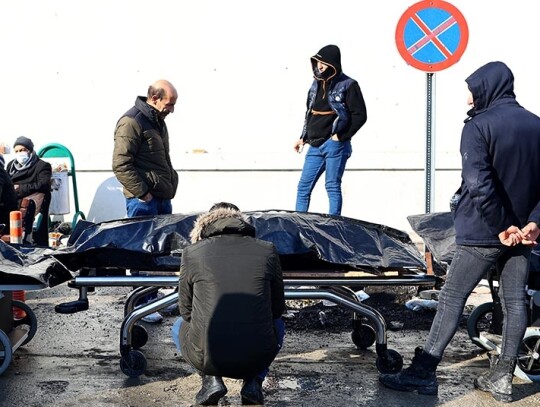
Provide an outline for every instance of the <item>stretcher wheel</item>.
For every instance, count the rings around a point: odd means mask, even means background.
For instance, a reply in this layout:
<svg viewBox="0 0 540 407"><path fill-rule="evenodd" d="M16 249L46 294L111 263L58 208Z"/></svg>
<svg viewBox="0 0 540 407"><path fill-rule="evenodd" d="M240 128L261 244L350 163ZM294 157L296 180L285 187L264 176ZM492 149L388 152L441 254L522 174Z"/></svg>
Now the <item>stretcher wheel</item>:
<svg viewBox="0 0 540 407"><path fill-rule="evenodd" d="M516 368L514 372L514 375L526 381L540 382L540 328L536 327L528 327L520 346Z"/></svg>
<svg viewBox="0 0 540 407"><path fill-rule="evenodd" d="M143 326L138 325L134 325L132 329L131 338L132 347L136 349L143 347L147 342L148 340L148 334L146 330Z"/></svg>
<svg viewBox="0 0 540 407"><path fill-rule="evenodd" d="M360 324L354 327L351 335L353 343L360 349L366 349L374 344L376 340L376 334L375 330L372 326L365 324Z"/></svg>
<svg viewBox="0 0 540 407"><path fill-rule="evenodd" d="M29 331L27 337L21 345L27 344L34 336L37 331L37 319L32 309L25 303L17 300L12 300L12 306L18 308L22 310L27 314L23 319L14 320L13 324L14 326L25 325L29 325Z"/></svg>
<svg viewBox="0 0 540 407"><path fill-rule="evenodd" d="M137 350L130 350L126 355L122 355L120 362L120 368L124 374L130 377L138 377L143 374L146 370L147 366L147 361L143 353Z"/></svg>
<svg viewBox="0 0 540 407"><path fill-rule="evenodd" d="M467 331L469 336L473 342L478 346L489 351L492 348L487 348L480 342L474 339L480 337L480 332L489 332L492 324L493 318L494 302L488 302L478 305L473 311L470 315L467 321Z"/></svg>
<svg viewBox="0 0 540 407"><path fill-rule="evenodd" d="M387 349L385 357L378 357L376 361L376 366L379 372L383 374L393 374L398 373L402 370L403 364L403 359L401 355L396 351L392 349Z"/></svg>
<svg viewBox="0 0 540 407"><path fill-rule="evenodd" d="M3 330L0 330L0 375L7 369L11 362L12 358L12 346L9 337L5 334Z"/></svg>

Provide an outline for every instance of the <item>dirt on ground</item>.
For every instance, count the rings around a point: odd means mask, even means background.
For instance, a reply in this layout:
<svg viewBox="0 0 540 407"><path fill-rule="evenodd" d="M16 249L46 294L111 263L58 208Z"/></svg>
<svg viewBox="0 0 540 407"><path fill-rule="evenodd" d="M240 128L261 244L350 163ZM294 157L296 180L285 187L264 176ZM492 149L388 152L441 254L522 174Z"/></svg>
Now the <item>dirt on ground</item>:
<svg viewBox="0 0 540 407"><path fill-rule="evenodd" d="M409 330L413 329L422 330L428 330L434 315L434 311L427 309L416 311L409 310L404 305L407 301L417 296L419 290L415 287L394 287L390 289L386 287L369 287L363 290L370 297L362 301L362 303L377 310L385 319L389 330ZM353 316L353 312L343 307L333 306L326 302L305 300L307 301L289 300L288 305L289 313L295 316L288 319L288 328L300 331L325 328L328 332L338 332L350 329ZM466 325L467 314L465 314L462 323ZM362 286L356 289L361 290Z"/></svg>
<svg viewBox="0 0 540 407"><path fill-rule="evenodd" d="M27 293L27 301L37 316L38 330L31 342L15 351L12 363L0 377L0 407L77 406L153 407L192 406L201 379L176 351L169 331L176 318L175 314L167 316L161 324L152 325L141 323L148 332L148 341L141 350L147 359L146 373L137 378L128 378L120 369L119 339L127 288L100 288L89 296L90 310L70 315L54 313L55 304L76 299L76 292L64 286ZM340 306L328 306L319 301L296 301L288 301L287 330L284 346L273 364L263 387L267 406L443 406L497 406L491 395L473 389L473 379L490 366L484 351L472 343L465 329L468 309L464 314L460 328L448 348L438 371L439 396L422 396L412 393L402 393L383 388L378 381L379 373L376 366L377 356L373 345L364 350L356 348L351 339L352 312ZM434 314L433 310L412 311L403 306L417 291L413 288L363 287L370 296L364 303L380 312L385 318L388 328L388 347L401 353L407 366L417 346L425 340ZM540 383L529 383L514 378L515 406L540 406ZM223 407L240 405L240 380L224 379L229 393L219 402Z"/></svg>

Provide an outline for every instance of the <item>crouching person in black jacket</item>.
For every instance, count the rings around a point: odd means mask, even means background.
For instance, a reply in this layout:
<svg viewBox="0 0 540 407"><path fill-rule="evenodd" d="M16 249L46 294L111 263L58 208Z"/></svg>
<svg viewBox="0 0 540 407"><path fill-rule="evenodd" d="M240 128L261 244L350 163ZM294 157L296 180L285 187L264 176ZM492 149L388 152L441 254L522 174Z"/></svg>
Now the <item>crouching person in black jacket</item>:
<svg viewBox="0 0 540 407"><path fill-rule="evenodd" d="M179 306L181 317L173 326L173 338L184 359L202 374L202 386L196 397L196 403L202 405L215 405L228 391L221 377L244 379L241 391L242 404L263 404L262 384L270 366L282 345L284 334L284 325L281 316L285 308L284 288L279 258L273 244L255 238L255 230L235 205L227 203L217 203L208 212L199 216L191 233L192 245L183 249L179 285Z"/></svg>

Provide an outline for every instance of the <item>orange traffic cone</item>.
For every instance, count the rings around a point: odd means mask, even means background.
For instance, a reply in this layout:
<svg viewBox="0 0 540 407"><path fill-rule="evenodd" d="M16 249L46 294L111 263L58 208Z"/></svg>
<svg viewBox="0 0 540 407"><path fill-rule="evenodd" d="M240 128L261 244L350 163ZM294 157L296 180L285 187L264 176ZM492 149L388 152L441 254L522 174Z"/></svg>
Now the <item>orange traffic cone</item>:
<svg viewBox="0 0 540 407"><path fill-rule="evenodd" d="M22 211L10 211L10 243L18 244L22 244L23 238Z"/></svg>
<svg viewBox="0 0 540 407"><path fill-rule="evenodd" d="M13 318L16 320L23 319L26 317L26 312L20 308L14 306L12 309ZM12 300L16 300L20 301L25 302L25 291L21 290L16 290L18 291L12 291Z"/></svg>
<svg viewBox="0 0 540 407"><path fill-rule="evenodd" d="M10 243L22 244L23 237L22 216L22 211L11 211L10 214ZM17 307L12 307L12 313L14 319L22 319L26 317L26 313L21 309ZM25 301L25 292L21 290L12 292L12 300Z"/></svg>

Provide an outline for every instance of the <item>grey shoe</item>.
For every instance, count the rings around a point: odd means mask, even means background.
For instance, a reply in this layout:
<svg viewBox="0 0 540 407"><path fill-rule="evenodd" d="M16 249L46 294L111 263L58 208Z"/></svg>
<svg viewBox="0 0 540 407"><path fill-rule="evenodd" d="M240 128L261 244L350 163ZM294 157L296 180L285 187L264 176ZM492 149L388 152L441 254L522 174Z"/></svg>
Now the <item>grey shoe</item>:
<svg viewBox="0 0 540 407"><path fill-rule="evenodd" d="M516 363L516 358L506 360L491 354L490 357L490 368L489 372L483 374L474 380L474 387L485 392L490 392L497 401L506 402L512 402L512 384L513 374Z"/></svg>
<svg viewBox="0 0 540 407"><path fill-rule="evenodd" d="M389 388L400 391L407 391L411 392L416 391L420 394L427 395L438 395L438 383L436 375L436 368L441 358L436 358L422 351L421 348L417 348L411 365L407 368L396 374L381 374L379 380L383 385Z"/></svg>
<svg viewBox="0 0 540 407"><path fill-rule="evenodd" d="M262 382L260 378L256 377L248 380L244 380L242 388L240 393L242 401L242 405L260 405L264 404L264 398L262 390Z"/></svg>
<svg viewBox="0 0 540 407"><path fill-rule="evenodd" d="M158 312L154 312L141 318L141 320L147 323L159 323L163 321L163 316Z"/></svg>
<svg viewBox="0 0 540 407"><path fill-rule="evenodd" d="M203 375L202 378L202 386L200 390L197 394L195 399L197 405L216 405L223 396L227 393L227 389L221 377L217 376L211 376Z"/></svg>

